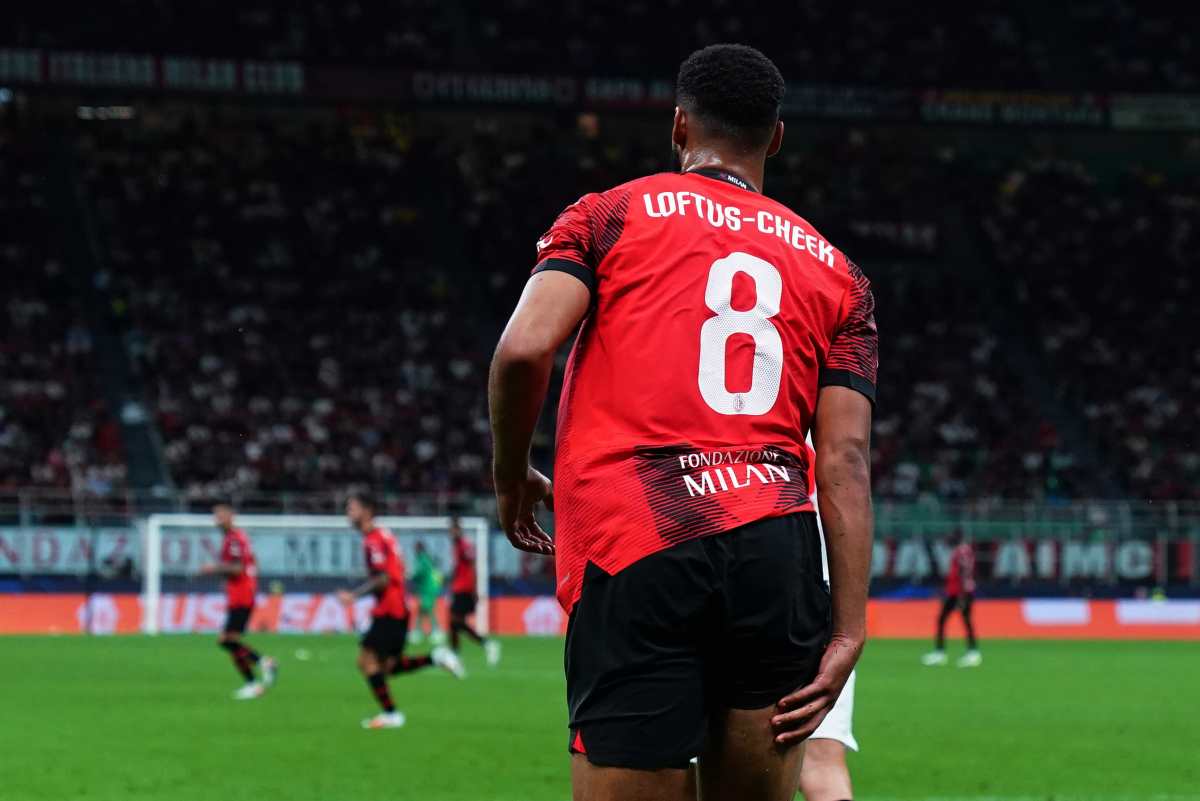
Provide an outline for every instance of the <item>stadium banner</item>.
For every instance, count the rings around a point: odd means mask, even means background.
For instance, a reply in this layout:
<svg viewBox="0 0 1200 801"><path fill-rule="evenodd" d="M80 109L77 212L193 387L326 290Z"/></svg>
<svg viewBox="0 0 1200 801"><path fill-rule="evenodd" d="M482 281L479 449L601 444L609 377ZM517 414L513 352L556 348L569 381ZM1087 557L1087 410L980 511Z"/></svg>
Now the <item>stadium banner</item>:
<svg viewBox="0 0 1200 801"><path fill-rule="evenodd" d="M921 93L919 99L919 118L926 122L1032 126L1060 126L1098 128L1108 126L1107 97L1103 95L1040 92L949 90L930 89Z"/></svg>
<svg viewBox="0 0 1200 801"><path fill-rule="evenodd" d="M843 120L910 121L916 117L912 92L905 90L847 86L798 85L789 87L782 108L782 114L785 118L789 116Z"/></svg>
<svg viewBox="0 0 1200 801"><path fill-rule="evenodd" d="M1193 543L1186 539L1108 539L1100 540L1045 536L972 541L977 560L977 578L984 583L1016 585L1029 581L1075 583L1183 584L1194 583L1197 559ZM872 579L919 585L937 583L947 575L953 546L944 541L919 538L892 538L884 536L873 542Z"/></svg>
<svg viewBox="0 0 1200 801"><path fill-rule="evenodd" d="M305 93L305 68L301 63L289 61L259 61L142 54L7 48L0 48L0 81L30 85L168 91L196 91L229 94L266 95L300 95Z"/></svg>
<svg viewBox="0 0 1200 801"><path fill-rule="evenodd" d="M1200 131L1200 95L1165 95L1119 94L1112 97L1111 110L1113 127L1118 130L1161 131Z"/></svg>
<svg viewBox="0 0 1200 801"><path fill-rule="evenodd" d="M550 107L572 109L669 109L675 101L672 81L622 77L490 73L486 72L384 70L302 64L294 61L258 61L149 54L50 50L31 48L0 48L0 82L32 86L199 92L252 95L298 96L333 101L347 100L469 106ZM790 87L783 108L784 117L848 121L925 122L1031 126L1107 127L1114 122L1109 113L1110 97L1102 94L1032 91L918 90L797 83ZM1194 96L1120 95L1115 101L1121 128L1189 130L1200 127Z"/></svg>
<svg viewBox="0 0 1200 801"><path fill-rule="evenodd" d="M1061 538L1048 534L1037 537L999 537L989 540L972 540L978 560L978 578L985 583L1017 585L1027 581L1072 583L1086 582L1172 585L1195 583L1199 553L1189 539L1103 539ZM130 576L141 564L142 539L134 527L0 527L0 576ZM261 576L283 580L336 579L364 573L360 540L348 527L344 531L292 529L253 537ZM934 586L947 574L952 548L946 541L914 537L896 537L882 531L873 544L872 578L878 581ZM213 527L176 530L163 535L161 553L163 576L182 579L194 576L202 564L218 560L221 537ZM552 566L540 557L529 557L508 546L502 534L492 534L489 573L495 579L535 578ZM411 565L415 543L422 542L440 566L450 565L450 542L443 534L403 533L397 537Z"/></svg>
<svg viewBox="0 0 1200 801"><path fill-rule="evenodd" d="M979 599L973 607L975 627L986 638L1117 639L1160 639L1200 641L1200 600L1099 600L1067 599ZM131 634L141 631L141 602L137 594L24 594L0 594L0 634ZM370 599L360 599L352 609L345 608L332 593L283 593L261 596L250 624L251 631L306 634L351 633L363 630L369 622ZM490 612L492 632L500 635L557 636L566 632L567 616L551 595L492 598ZM931 636L941 600L872 600L868 608L868 636L884 638L923 638ZM162 595L160 630L165 633L214 633L220 630L225 614L225 598L220 593L170 593ZM951 635L957 635L960 622L956 615L951 621ZM445 622L446 606L444 599L439 602L439 614Z"/></svg>

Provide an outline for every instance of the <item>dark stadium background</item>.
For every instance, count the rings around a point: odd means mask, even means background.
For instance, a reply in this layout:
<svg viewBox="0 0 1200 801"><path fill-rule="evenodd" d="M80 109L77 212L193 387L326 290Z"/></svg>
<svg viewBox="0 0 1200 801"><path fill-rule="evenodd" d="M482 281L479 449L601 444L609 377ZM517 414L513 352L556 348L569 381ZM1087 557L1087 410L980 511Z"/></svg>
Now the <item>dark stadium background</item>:
<svg viewBox="0 0 1200 801"><path fill-rule="evenodd" d="M1200 244L1200 69L1194 27L1178 24L1169 4L1111 2L928 4L777 4L753 14L727 2L630 4L618 14L577 2L240 3L217 13L206 5L129 0L92 14L70 4L21 4L6 10L0 37L0 243L4 304L0 327L0 575L11 593L134 592L139 585L137 558L112 557L111 538L150 512L206 511L213 500L231 496L245 512L336 513L348 489L371 487L393 513L491 514L484 372L498 332L534 260L533 244L561 208L583 193L666 167L674 66L690 49L723 39L755 43L777 60L788 81L786 150L769 165L767 192L798 210L865 268L875 287L883 354L873 447L878 526L876 595L929 598L946 563L942 539L960 529L978 545L985 597L1195 597L1200 583L1200 437L1196 251ZM509 559L492 578L494 594L538 595L550 587L546 563ZM536 463L551 465L552 413L537 436Z"/></svg>
<svg viewBox="0 0 1200 801"><path fill-rule="evenodd" d="M872 444L876 529L868 644L858 670L850 773L862 801L1199 801L1200 463L1200 13L1163 0L857 2L344 0L11 2L0 8L0 797L4 801L330 801L373 797L432 801L561 801L569 795L561 631L551 561L515 552L494 528L485 384L491 352L556 214L580 195L671 166L668 135L678 63L696 48L721 41L754 44L776 61L787 81L784 151L768 164L765 191L808 219L872 279L882 352ZM434 670L396 679L391 687L409 722L402 731L361 732L359 721L376 708L355 670L356 622L331 592L362 580L358 538L340 516L348 492L371 490L390 516L431 515L440 522L400 535L408 554L419 539L449 569L446 515L491 524L486 609L504 661L490 670L480 649L465 646L466 682ZM195 575L220 542L206 516L224 498L244 514L334 515L324 530L248 527L264 572L248 642L281 664L280 684L249 705L228 700L236 675L212 641L226 609L219 581ZM984 661L969 670L926 666L952 541L960 532L975 547L980 581L974 611ZM553 396L535 438L535 465L552 466ZM147 549L154 514L198 513ZM963 649L954 620L949 651Z"/></svg>

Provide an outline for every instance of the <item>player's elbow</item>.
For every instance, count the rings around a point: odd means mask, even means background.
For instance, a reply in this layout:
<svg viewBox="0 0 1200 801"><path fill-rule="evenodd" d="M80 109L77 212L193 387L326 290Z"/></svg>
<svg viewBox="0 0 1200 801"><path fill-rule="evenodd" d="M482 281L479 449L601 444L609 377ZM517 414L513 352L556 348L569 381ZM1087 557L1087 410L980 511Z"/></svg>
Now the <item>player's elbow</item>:
<svg viewBox="0 0 1200 801"><path fill-rule="evenodd" d="M816 468L817 487L827 487L851 485L870 490L870 449L869 440L866 436L846 435L824 444L817 450Z"/></svg>
<svg viewBox="0 0 1200 801"><path fill-rule="evenodd" d="M502 337L497 347L493 362L494 366L499 369L512 368L527 368L541 365L551 361L558 345L551 338L533 330L524 331L507 331Z"/></svg>

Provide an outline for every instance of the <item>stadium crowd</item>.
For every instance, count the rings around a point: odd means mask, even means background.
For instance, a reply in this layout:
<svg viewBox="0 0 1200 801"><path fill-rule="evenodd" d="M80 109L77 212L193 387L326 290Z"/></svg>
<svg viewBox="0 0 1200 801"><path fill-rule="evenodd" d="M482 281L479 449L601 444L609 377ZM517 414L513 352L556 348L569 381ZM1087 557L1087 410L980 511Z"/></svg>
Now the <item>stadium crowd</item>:
<svg viewBox="0 0 1200 801"><path fill-rule="evenodd" d="M206 125L194 120L143 128L84 143L91 191L107 241L114 287L128 309L131 349L148 383L164 442L164 455L180 487L208 496L240 490L321 490L360 482L414 492L482 486L486 477L487 431L482 386L487 353L475 348L454 259L436 259L445 229L430 224L449 155L430 152L436 144L377 135L353 136L345 127L270 128L251 121Z"/></svg>
<svg viewBox="0 0 1200 801"><path fill-rule="evenodd" d="M966 4L940 0L904 7L904 14L888 14L861 4L832 4L808 0L787 6L786 17L722 0L627 3L618 16L599 5L570 1L549 4L526 0L473 4L460 1L408 0L393 3L247 0L224 14L213 14L204 4L125 0L107 5L105 15L69 15L46 3L14 6L0 32L0 45L295 60L305 63L521 73L558 73L673 77L679 54L719 41L745 41L774 55L785 75L802 82L917 88L1039 89L1190 90L1198 84L1195 28L1173 24L1179 8L1160 1L1109 0L1055 4L990 2Z"/></svg>
<svg viewBox="0 0 1200 801"><path fill-rule="evenodd" d="M7 122L0 127L0 292L4 305L0 312L0 453L0 491L35 486L103 496L123 485L126 471L118 428L102 399L91 361L94 340L84 319L82 306L68 279L47 206L48 176L51 156L43 141Z"/></svg>
<svg viewBox="0 0 1200 801"><path fill-rule="evenodd" d="M1193 267L1200 242L1200 181L1170 179L1156 171L1138 169L1106 182L1075 161L1044 159L1013 168L1004 176L984 228L1001 265L1017 278L1022 305L1056 376L1063 405L1086 418L1090 440L1099 444L1102 459L1121 473L1129 491L1139 497L1155 499L1200 499L1200 344L1194 332L1200 289Z"/></svg>
<svg viewBox="0 0 1200 801"><path fill-rule="evenodd" d="M79 126L73 146L105 264L98 279L110 293L161 436L163 458L176 486L197 498L255 491L321 491L362 484L397 493L487 492L490 446L483 389L490 350L535 257L531 246L564 205L583 193L669 166L655 128L588 115L432 113L410 116L354 110L282 114L165 104L128 121ZM829 127L796 135L769 173L767 192L801 212L873 276L883 348L873 444L876 490L883 497L906 500L1052 499L1097 494L1103 470L1125 491L1159 499L1197 497L1197 351L1188 325L1198 290L1187 268L1200 221L1200 186L1145 170L1103 180L1079 162L1014 158L985 166L953 146L882 127ZM103 495L125 485L120 429L105 407L83 300L55 248L47 202L47 145L6 127L0 140L0 201L8 221L0 245L7 291L0 350L6 380L0 390L0 485L66 488ZM997 313L1024 322L1056 396L1050 404L1035 392L995 322ZM999 270L1018 287L1008 306L988 295L986 273ZM981 231L973 254L948 246L947 227L955 224ZM1084 419L1091 455L1055 424L1065 415ZM553 423L549 413L535 443L540 464L551 459Z"/></svg>
<svg viewBox="0 0 1200 801"><path fill-rule="evenodd" d="M530 245L565 204L581 193L665 166L655 149L633 130L600 133L588 118L554 129L483 117L456 140L447 137L457 121L424 119L420 125L367 116L284 124L253 118L164 115L88 133L79 144L119 294L125 295L133 351L148 381L171 472L179 485L197 496L252 490L318 490L364 482L399 492L485 491L489 445L482 389L488 352L533 260ZM975 283L938 267L935 235L912 266L884 269L874 282L885 348L875 434L876 488L885 497L963 499L1061 496L1090 490L1058 433L1025 391L979 305ZM847 129L795 148L769 187L774 195L802 210L831 238L854 237L853 220L936 219L948 187L975 190L952 153L886 143L886 135ZM539 459L549 460L551 424L538 437ZM911 249L899 247L897 260L912 260Z"/></svg>

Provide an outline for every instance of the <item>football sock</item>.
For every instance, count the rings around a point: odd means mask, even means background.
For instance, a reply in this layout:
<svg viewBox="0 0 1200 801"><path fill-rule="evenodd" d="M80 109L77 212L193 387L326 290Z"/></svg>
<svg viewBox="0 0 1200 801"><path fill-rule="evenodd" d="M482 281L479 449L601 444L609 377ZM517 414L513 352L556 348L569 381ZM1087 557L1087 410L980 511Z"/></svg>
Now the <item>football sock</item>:
<svg viewBox="0 0 1200 801"><path fill-rule="evenodd" d="M368 676L367 680L372 692L382 708L387 713L391 713L395 711L395 707L393 702L387 685L386 676L381 671Z"/></svg>
<svg viewBox="0 0 1200 801"><path fill-rule="evenodd" d="M427 655L415 657L401 656L395 660L390 673L394 675L408 672L429 666L433 664L431 656Z"/></svg>
<svg viewBox="0 0 1200 801"><path fill-rule="evenodd" d="M451 640L453 649L457 651L459 638L458 636L460 632L465 634L472 640L478 644L482 645L484 640L474 629L464 622L456 622L452 624Z"/></svg>
<svg viewBox="0 0 1200 801"><path fill-rule="evenodd" d="M252 667L259 659L259 655L239 642L226 641L218 643L219 647L229 652L236 668L247 683L255 679Z"/></svg>

